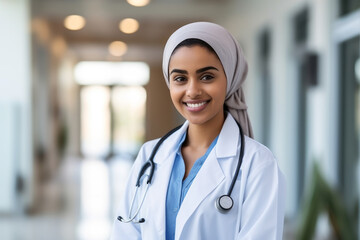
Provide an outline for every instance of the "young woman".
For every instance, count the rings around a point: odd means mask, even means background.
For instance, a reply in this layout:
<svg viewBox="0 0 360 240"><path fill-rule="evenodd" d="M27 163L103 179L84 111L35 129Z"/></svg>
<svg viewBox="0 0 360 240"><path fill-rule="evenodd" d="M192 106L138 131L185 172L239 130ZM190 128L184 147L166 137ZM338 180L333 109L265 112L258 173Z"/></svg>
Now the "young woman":
<svg viewBox="0 0 360 240"><path fill-rule="evenodd" d="M111 239L192 240L221 240L240 239L263 240L282 239L285 202L285 187L284 178L272 153L264 146L252 139L251 125L246 110L247 108L241 86L247 75L247 63L237 42L227 30L216 24L205 22L198 22L186 25L174 32L166 44L163 57L163 73L168 86L173 104L186 121L180 128L171 133L157 146L158 139L145 143L141 149L131 172L123 200L120 206L118 219L114 223ZM152 179L151 163L149 159L152 154L155 168ZM144 176L138 177L140 172L145 172ZM141 170L145 162L147 167ZM159 150L153 154L154 148Z"/></svg>

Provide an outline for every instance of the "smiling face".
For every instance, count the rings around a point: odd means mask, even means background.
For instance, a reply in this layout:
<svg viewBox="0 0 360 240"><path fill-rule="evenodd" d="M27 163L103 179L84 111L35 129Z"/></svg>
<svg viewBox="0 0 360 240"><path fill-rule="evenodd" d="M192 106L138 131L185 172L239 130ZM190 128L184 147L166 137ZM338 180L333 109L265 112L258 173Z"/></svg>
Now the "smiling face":
<svg viewBox="0 0 360 240"><path fill-rule="evenodd" d="M221 63L216 54L205 47L197 45L191 46L182 46L175 50L170 60L169 65L170 94L174 105L180 114L192 124L199 125L207 125L212 126L222 124L224 120L224 112L223 107L226 95L226 76Z"/></svg>

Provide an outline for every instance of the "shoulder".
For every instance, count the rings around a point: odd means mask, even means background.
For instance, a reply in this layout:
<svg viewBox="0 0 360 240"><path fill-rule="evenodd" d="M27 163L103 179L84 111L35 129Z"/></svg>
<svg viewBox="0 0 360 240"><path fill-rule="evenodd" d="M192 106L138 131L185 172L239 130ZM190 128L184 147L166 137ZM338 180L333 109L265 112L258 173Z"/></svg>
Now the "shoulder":
<svg viewBox="0 0 360 240"><path fill-rule="evenodd" d="M157 143L160 139L161 138L156 138L158 139L155 139L145 142L140 149L138 155L138 157L143 156L150 156L151 153Z"/></svg>
<svg viewBox="0 0 360 240"><path fill-rule="evenodd" d="M186 121L185 123L179 127L173 129L166 134L161 138L159 138L145 142L142 146L137 157L143 159L143 161L145 161L149 158L153 151L156 153L154 159L153 159L155 163L160 163L167 159L167 157L175 151L176 147L181 139L181 138L186 131L188 124ZM162 143L160 144L158 146L158 143Z"/></svg>
<svg viewBox="0 0 360 240"><path fill-rule="evenodd" d="M245 168L248 172L248 176L255 174L269 168L274 168L278 171L278 165L277 160L273 153L267 147L255 140L246 136L245 137L245 150L243 163Z"/></svg>
<svg viewBox="0 0 360 240"><path fill-rule="evenodd" d="M269 148L257 141L247 136L245 136L245 151L249 154L253 155L255 154L259 154L264 157L267 157L268 162L271 159L275 159L274 155L273 154Z"/></svg>
<svg viewBox="0 0 360 240"><path fill-rule="evenodd" d="M142 145L142 149L146 149L154 147L159 140L161 138L157 138L157 139L150 140L146 142Z"/></svg>
<svg viewBox="0 0 360 240"><path fill-rule="evenodd" d="M277 160L273 153L265 146L255 140L250 138L246 138L245 142L246 142L245 153L242 172L244 179L244 183L246 186L246 195L247 197L256 192L260 194L261 198L266 195L266 196L270 195L269 189L272 193L277 192L276 196L281 196L277 199L281 199L282 203L286 194L286 180L284 175L279 167Z"/></svg>
<svg viewBox="0 0 360 240"><path fill-rule="evenodd" d="M136 157L133 163L131 173L138 173L141 168L144 164L149 158L154 147L158 141L160 139L155 139L146 142L143 144L138 152Z"/></svg>

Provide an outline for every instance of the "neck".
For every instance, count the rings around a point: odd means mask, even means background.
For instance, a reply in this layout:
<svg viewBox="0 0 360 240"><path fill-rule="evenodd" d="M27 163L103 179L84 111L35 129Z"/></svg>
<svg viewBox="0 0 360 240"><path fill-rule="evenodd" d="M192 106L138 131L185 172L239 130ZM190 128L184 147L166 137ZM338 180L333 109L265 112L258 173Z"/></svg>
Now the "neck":
<svg viewBox="0 0 360 240"><path fill-rule="evenodd" d="M218 136L222 128L223 124L225 120L225 116L223 115L222 114L222 118L217 121L210 122L203 124L200 125L196 124L191 124L190 122L189 126L186 140L185 141L185 146L191 146L195 148L208 148L216 137L217 136Z"/></svg>

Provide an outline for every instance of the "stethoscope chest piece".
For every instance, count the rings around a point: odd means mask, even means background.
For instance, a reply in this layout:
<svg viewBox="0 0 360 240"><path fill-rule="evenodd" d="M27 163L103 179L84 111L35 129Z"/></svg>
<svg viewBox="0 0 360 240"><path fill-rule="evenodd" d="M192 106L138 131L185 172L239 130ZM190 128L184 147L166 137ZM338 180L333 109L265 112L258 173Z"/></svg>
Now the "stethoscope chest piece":
<svg viewBox="0 0 360 240"><path fill-rule="evenodd" d="M233 206L233 202L232 198L228 195L223 195L218 198L217 198L216 202L216 206L218 210L222 213L227 213Z"/></svg>

